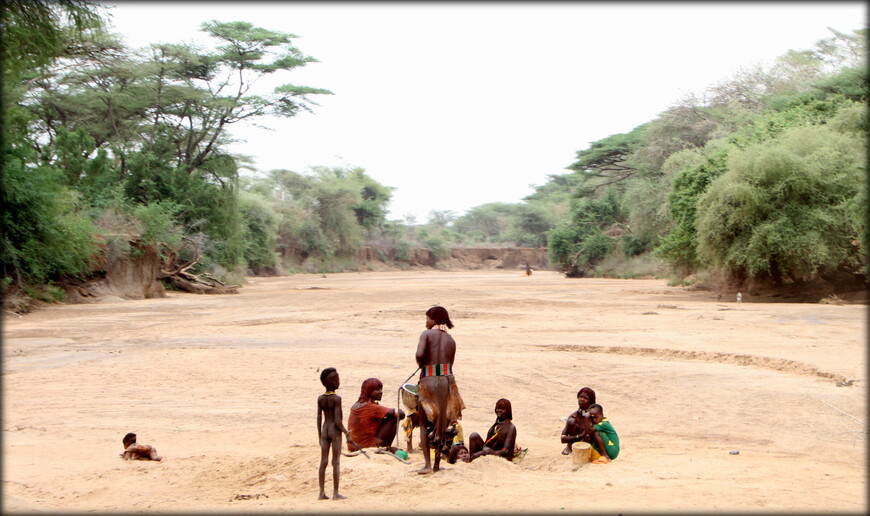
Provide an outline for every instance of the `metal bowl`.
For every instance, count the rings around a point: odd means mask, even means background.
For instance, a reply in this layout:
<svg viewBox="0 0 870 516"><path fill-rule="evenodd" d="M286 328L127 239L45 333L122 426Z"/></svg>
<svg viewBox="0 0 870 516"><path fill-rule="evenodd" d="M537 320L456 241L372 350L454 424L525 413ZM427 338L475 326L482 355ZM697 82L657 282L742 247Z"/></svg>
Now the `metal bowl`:
<svg viewBox="0 0 870 516"><path fill-rule="evenodd" d="M401 391L402 401L405 406L410 410L416 410L418 403L418 388L416 384L407 383L402 386Z"/></svg>

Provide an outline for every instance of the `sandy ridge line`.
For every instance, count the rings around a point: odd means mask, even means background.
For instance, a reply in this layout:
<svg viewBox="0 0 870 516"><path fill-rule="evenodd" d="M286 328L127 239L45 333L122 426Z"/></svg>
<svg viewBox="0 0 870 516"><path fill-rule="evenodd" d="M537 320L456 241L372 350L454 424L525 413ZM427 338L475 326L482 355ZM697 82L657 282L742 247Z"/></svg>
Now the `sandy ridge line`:
<svg viewBox="0 0 870 516"><path fill-rule="evenodd" d="M822 371L814 366L792 360L752 355L717 352L693 351L622 346L557 345L538 345L548 351L559 351L650 356L656 358L672 358L705 361L756 367L810 376L814 376L836 382L836 386L850 386L855 382L839 374Z"/></svg>

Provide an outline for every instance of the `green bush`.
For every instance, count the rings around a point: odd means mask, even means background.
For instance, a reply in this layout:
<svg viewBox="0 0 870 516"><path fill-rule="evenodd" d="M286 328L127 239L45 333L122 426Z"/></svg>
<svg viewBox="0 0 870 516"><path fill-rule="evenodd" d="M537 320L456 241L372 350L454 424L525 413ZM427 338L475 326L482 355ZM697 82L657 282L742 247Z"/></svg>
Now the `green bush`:
<svg viewBox="0 0 870 516"><path fill-rule="evenodd" d="M613 239L598 230L587 236L580 245L580 253L578 263L580 265L595 265L603 259L613 247Z"/></svg>
<svg viewBox="0 0 870 516"><path fill-rule="evenodd" d="M16 277L25 282L41 283L63 276L80 276L88 272L92 261L99 251L95 238L96 228L91 221L78 211L78 199L75 193L63 186L63 174L57 168L45 165L28 168L21 159L8 155L3 174L2 203L3 207L0 231L0 260L4 268L2 275Z"/></svg>
<svg viewBox="0 0 870 516"><path fill-rule="evenodd" d="M65 291L56 285L50 284L40 284L33 286L28 286L24 288L24 293L29 297L38 301L49 303L58 303L64 301L66 296Z"/></svg>
<svg viewBox="0 0 870 516"><path fill-rule="evenodd" d="M854 247L855 225L848 208L861 193L859 186L866 180L866 139L859 134L838 132L826 126L807 126L787 130L781 138L751 146L732 155L727 173L716 179L698 201L698 251L702 261L724 268L738 277L762 275L780 283L785 276L799 282L827 270L846 269L858 274L866 260Z"/></svg>
<svg viewBox="0 0 870 516"><path fill-rule="evenodd" d="M579 245L584 235L582 228L568 224L564 224L555 228L549 233L547 246L549 261L553 263L557 263L564 266L569 266L575 264L575 258L579 250Z"/></svg>
<svg viewBox="0 0 870 516"><path fill-rule="evenodd" d="M436 261L438 260L442 260L450 256L450 250L442 239L436 236L425 238L424 244Z"/></svg>
<svg viewBox="0 0 870 516"><path fill-rule="evenodd" d="M156 246L160 243L176 248L181 244L182 233L176 221L176 217L182 207L171 201L156 201L149 204L136 205L132 210L132 214L140 221L140 238L145 246Z"/></svg>
<svg viewBox="0 0 870 516"><path fill-rule="evenodd" d="M685 167L675 173L672 182L672 188L669 198L669 204L674 226L672 230L662 238L654 249L655 256L666 261L680 274L687 275L696 270L700 264L697 251L696 218L696 206L699 198L707 189L712 181L727 171L728 148L713 147L711 154L699 162L687 161Z"/></svg>
<svg viewBox="0 0 870 516"><path fill-rule="evenodd" d="M549 232L547 243L550 261L561 265L571 271L578 266L591 266L604 257L614 247L614 239L604 234L601 229L617 223L622 223L624 215L620 207L620 199L615 189L609 188L600 199L581 199L574 204L571 223L559 226Z"/></svg>
<svg viewBox="0 0 870 516"><path fill-rule="evenodd" d="M636 256L649 251L652 249L653 245L649 236L647 235L643 235L625 234L620 237L620 247L622 252L627 256Z"/></svg>
<svg viewBox="0 0 870 516"><path fill-rule="evenodd" d="M413 254L413 250L411 244L405 241L400 241L395 243L393 249L394 253L393 254L395 260L400 261L407 262L412 258Z"/></svg>
<svg viewBox="0 0 870 516"><path fill-rule="evenodd" d="M275 273L278 265L278 257L276 251L278 217L271 209L267 201L256 194L241 191L240 200L240 206L242 214L243 226L244 258L248 269L256 273Z"/></svg>

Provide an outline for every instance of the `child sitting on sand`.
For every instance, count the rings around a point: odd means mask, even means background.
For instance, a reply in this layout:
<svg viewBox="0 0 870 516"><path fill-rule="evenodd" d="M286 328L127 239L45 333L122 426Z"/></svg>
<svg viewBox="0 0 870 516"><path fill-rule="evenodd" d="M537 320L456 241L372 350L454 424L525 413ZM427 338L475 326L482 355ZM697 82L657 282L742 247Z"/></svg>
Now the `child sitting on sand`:
<svg viewBox="0 0 870 516"><path fill-rule="evenodd" d="M441 450L439 450L441 457L446 459L457 445L464 445L464 434L460 423L454 419L452 423L448 426L445 432L447 439ZM412 443L413 430L419 426L419 413L415 411L410 413L408 417L402 425L407 437L407 452L410 453L414 451ZM432 422L427 419L425 426L425 430L428 436L428 443L430 451L430 459L434 460L436 446L434 436L434 426ZM422 436L420 444L422 447Z"/></svg>
<svg viewBox="0 0 870 516"><path fill-rule="evenodd" d="M462 462L471 462L470 454L468 449L465 445L460 443L453 446L447 458L447 462L450 464L455 464L457 461Z"/></svg>
<svg viewBox="0 0 870 516"><path fill-rule="evenodd" d="M125 450L120 456L125 460L145 460L164 461L163 457L158 456L156 449L149 445L140 445L136 443L136 433L129 433L124 436L122 441Z"/></svg>
<svg viewBox="0 0 870 516"><path fill-rule="evenodd" d="M591 460L593 464L605 464L616 458L620 451L619 438L614 428L608 420L603 414L603 407L596 403L589 406L588 410L589 418L593 424L592 431L587 435L588 441L592 445L591 456Z"/></svg>

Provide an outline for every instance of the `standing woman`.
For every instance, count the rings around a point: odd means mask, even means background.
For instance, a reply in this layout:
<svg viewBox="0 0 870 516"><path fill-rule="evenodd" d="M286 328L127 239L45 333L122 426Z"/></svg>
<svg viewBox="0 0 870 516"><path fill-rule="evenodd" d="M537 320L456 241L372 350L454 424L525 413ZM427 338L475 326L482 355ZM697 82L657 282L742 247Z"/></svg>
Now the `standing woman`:
<svg viewBox="0 0 870 516"><path fill-rule="evenodd" d="M503 398L497 401L495 408L496 420L487 433L485 442L477 432L471 434L469 440L470 461L484 455L497 455L512 461L522 450L516 443L517 430L512 421L512 410L510 401Z"/></svg>
<svg viewBox="0 0 870 516"><path fill-rule="evenodd" d="M447 331L454 326L446 309L439 305L426 310L426 330L421 333L415 357L421 371L418 387L418 421L424 425L427 420L433 424L432 436L437 450L447 443L447 428L449 424L460 419L465 406L459 392L453 372L453 367L456 351L456 342ZM423 431L420 437L425 464L417 473L430 474L440 469L441 453L435 453L433 466L429 450L430 438L427 431Z"/></svg>

